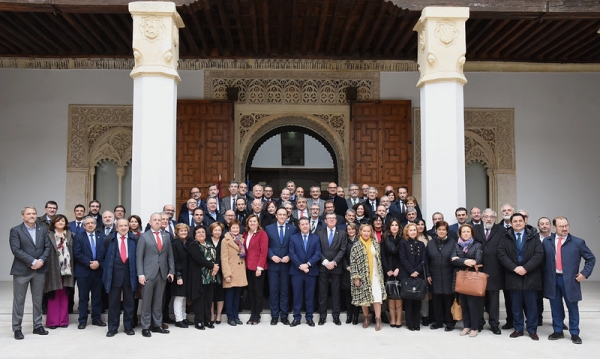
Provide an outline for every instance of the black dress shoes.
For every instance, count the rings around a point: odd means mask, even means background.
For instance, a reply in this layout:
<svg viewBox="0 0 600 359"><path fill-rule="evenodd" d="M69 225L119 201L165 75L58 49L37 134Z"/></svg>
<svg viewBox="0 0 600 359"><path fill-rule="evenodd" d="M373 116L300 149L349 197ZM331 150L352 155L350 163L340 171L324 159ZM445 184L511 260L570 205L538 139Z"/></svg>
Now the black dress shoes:
<svg viewBox="0 0 600 359"><path fill-rule="evenodd" d="M170 333L170 331L166 329L162 328L162 326L158 326L160 327L154 327L152 328L152 332L157 333L166 334Z"/></svg>
<svg viewBox="0 0 600 359"><path fill-rule="evenodd" d="M315 325L314 321L312 320L307 320L307 325L311 326L309 327L314 327Z"/></svg>
<svg viewBox="0 0 600 359"><path fill-rule="evenodd" d="M108 337L113 337L118 333L115 331L108 331L106 335Z"/></svg>
<svg viewBox="0 0 600 359"><path fill-rule="evenodd" d="M523 332L515 331L514 332L510 334L510 338L517 338L521 336L523 336Z"/></svg>
<svg viewBox="0 0 600 359"><path fill-rule="evenodd" d="M16 340L20 340L24 339L24 335L23 335L21 330L16 330L14 333L14 337Z"/></svg>
<svg viewBox="0 0 600 359"><path fill-rule="evenodd" d="M452 325L447 325L444 330L445 332L449 332L454 330L454 326Z"/></svg>
<svg viewBox="0 0 600 359"><path fill-rule="evenodd" d="M502 329L506 329L505 330L509 329L513 329L514 327L512 323L507 322L506 324L502 326Z"/></svg>
<svg viewBox="0 0 600 359"><path fill-rule="evenodd" d="M347 315L346 324L348 324L352 323L352 317L351 315Z"/></svg>
<svg viewBox="0 0 600 359"><path fill-rule="evenodd" d="M78 329L80 329L81 330L86 328L86 324L85 322L81 322L80 324L79 322Z"/></svg>
<svg viewBox="0 0 600 359"><path fill-rule="evenodd" d="M243 322L238 318L236 318L235 321L237 325L243 325Z"/></svg>
<svg viewBox="0 0 600 359"><path fill-rule="evenodd" d="M318 326L319 324L320 326L325 324L326 322L326 318L320 318L318 322Z"/></svg>
<svg viewBox="0 0 600 359"><path fill-rule="evenodd" d="M186 319L184 319L183 322L184 323L189 326L195 325L193 324L195 323Z"/></svg>
<svg viewBox="0 0 600 359"><path fill-rule="evenodd" d="M529 333L530 338L535 341L539 341L539 335L538 337L537 333Z"/></svg>
<svg viewBox="0 0 600 359"><path fill-rule="evenodd" d="M212 321L211 323L210 321L206 323L205 322L205 327L210 329L214 329L214 325Z"/></svg>
<svg viewBox="0 0 600 359"><path fill-rule="evenodd" d="M501 330L497 327L492 327L491 329L493 333L493 334L497 335L501 335Z"/></svg>
<svg viewBox="0 0 600 359"><path fill-rule="evenodd" d="M33 330L33 334L44 335L48 335L49 332L44 329L43 326L39 326Z"/></svg>
<svg viewBox="0 0 600 359"><path fill-rule="evenodd" d="M48 329L52 329L53 330L57 328L59 326L48 326Z"/></svg>
<svg viewBox="0 0 600 359"><path fill-rule="evenodd" d="M93 325L101 327L105 327L107 324L104 322L100 320L97 320L92 322Z"/></svg>
<svg viewBox="0 0 600 359"><path fill-rule="evenodd" d="M554 332L548 336L548 339L551 340L556 340L564 338L564 334L561 332Z"/></svg>
<svg viewBox="0 0 600 359"><path fill-rule="evenodd" d="M440 323L434 323L430 325L430 329L435 330L441 328L442 328L443 325Z"/></svg>
<svg viewBox="0 0 600 359"><path fill-rule="evenodd" d="M237 326L237 324L235 320L233 319L229 319L228 322L229 325L233 326Z"/></svg>
<svg viewBox="0 0 600 359"><path fill-rule="evenodd" d="M296 320L293 320L290 325L290 327L295 327L301 324L301 322Z"/></svg>
<svg viewBox="0 0 600 359"><path fill-rule="evenodd" d="M130 336L135 335L135 333L133 329L127 329L123 332L125 332L125 334Z"/></svg>
<svg viewBox="0 0 600 359"><path fill-rule="evenodd" d="M181 321L180 321L175 323L175 326L181 328L188 328L188 326L185 322Z"/></svg>
<svg viewBox="0 0 600 359"><path fill-rule="evenodd" d="M571 337L571 341L575 344L582 344L582 339L577 335L572 335Z"/></svg>
<svg viewBox="0 0 600 359"><path fill-rule="evenodd" d="M151 337L151 333L149 329L143 329L142 332L143 337Z"/></svg>
<svg viewBox="0 0 600 359"><path fill-rule="evenodd" d="M270 324L273 325L277 325L278 321L278 320L277 318L273 318L272 320L271 318Z"/></svg>
<svg viewBox="0 0 600 359"><path fill-rule="evenodd" d="M194 325L196 329L201 330L205 330L205 327L203 323L199 323Z"/></svg>
<svg viewBox="0 0 600 359"><path fill-rule="evenodd" d="M333 322L334 324L339 326L340 325L342 324L339 318L333 318Z"/></svg>
<svg viewBox="0 0 600 359"><path fill-rule="evenodd" d="M286 318L281 318L281 323L284 325L289 325L290 323L288 319Z"/></svg>
<svg viewBox="0 0 600 359"><path fill-rule="evenodd" d="M422 320L421 322L423 326L428 326L429 324L429 320L428 316L422 316Z"/></svg>

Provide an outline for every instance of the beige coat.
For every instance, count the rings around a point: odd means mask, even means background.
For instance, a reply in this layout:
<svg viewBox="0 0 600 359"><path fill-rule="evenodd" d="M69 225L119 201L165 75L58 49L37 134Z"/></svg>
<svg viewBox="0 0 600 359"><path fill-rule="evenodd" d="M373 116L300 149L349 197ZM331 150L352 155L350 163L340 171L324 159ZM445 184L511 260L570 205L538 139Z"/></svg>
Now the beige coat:
<svg viewBox="0 0 600 359"><path fill-rule="evenodd" d="M233 237L229 232L224 235L221 245L221 268L223 275L223 288L242 287L247 286L245 259L239 257L239 246L235 242ZM226 278L231 277L231 281L228 284Z"/></svg>

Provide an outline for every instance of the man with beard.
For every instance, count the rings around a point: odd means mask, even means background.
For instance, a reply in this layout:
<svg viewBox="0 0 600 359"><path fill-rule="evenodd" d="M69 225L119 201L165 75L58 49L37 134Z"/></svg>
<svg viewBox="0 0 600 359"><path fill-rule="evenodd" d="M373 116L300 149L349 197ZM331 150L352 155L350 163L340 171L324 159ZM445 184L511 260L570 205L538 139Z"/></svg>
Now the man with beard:
<svg viewBox="0 0 600 359"><path fill-rule="evenodd" d="M498 224L501 224L505 229L509 229L511 227L510 218L514 212L514 208L509 204L507 203L503 205L502 204L501 211L503 217L503 221Z"/></svg>
<svg viewBox="0 0 600 359"><path fill-rule="evenodd" d="M475 232L475 239L482 243L483 247L483 255L484 271L489 275L485 298L485 310L489 315L489 322L492 332L497 335L501 334L499 327L499 293L504 285L504 268L498 258L497 248L499 244L504 236L505 232L501 225L495 223L496 219L496 213L491 208L484 209L482 225L474 226ZM483 317L479 319L479 331L482 330L486 320Z"/></svg>
<svg viewBox="0 0 600 359"><path fill-rule="evenodd" d="M505 302L505 309L507 314L506 319L506 324L502 326L502 329L513 329L513 319L511 307L512 307L512 302L510 294L508 290L503 289L503 294ZM497 224L501 225L506 230L510 229L511 227L510 219L514 211L514 209L510 204L506 203L501 207L501 212L503 217L502 221Z"/></svg>

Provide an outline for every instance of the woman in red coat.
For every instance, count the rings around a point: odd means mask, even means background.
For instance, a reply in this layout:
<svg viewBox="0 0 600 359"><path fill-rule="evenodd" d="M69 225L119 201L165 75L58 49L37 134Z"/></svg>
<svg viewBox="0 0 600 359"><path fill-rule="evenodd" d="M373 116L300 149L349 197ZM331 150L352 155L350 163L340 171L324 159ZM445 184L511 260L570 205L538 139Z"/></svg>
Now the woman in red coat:
<svg viewBox="0 0 600 359"><path fill-rule="evenodd" d="M264 278L263 271L267 269L268 238L265 232L260 226L258 216L254 215L250 215L246 221L245 233L243 235L246 252L246 272L248 284L248 291L250 303L251 316L247 324L254 325L260 323L260 314L262 310L263 300L263 294Z"/></svg>

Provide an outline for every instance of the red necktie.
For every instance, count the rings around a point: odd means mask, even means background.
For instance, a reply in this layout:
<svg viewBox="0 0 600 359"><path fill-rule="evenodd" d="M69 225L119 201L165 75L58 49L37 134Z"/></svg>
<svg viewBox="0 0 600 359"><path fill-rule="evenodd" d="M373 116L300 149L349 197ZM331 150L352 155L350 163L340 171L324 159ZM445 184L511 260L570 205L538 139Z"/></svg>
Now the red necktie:
<svg viewBox="0 0 600 359"><path fill-rule="evenodd" d="M120 250L121 258L123 263L126 263L127 259L127 251L125 243L125 237L123 236L121 236L121 240Z"/></svg>
<svg viewBox="0 0 600 359"><path fill-rule="evenodd" d="M160 252L162 251L162 243L161 239L159 235L159 232L154 232L156 237L158 249L159 253Z"/></svg>
<svg viewBox="0 0 600 359"><path fill-rule="evenodd" d="M561 251L563 238L562 237L558 237L558 240L556 250L556 269L560 271L562 271L562 256Z"/></svg>

